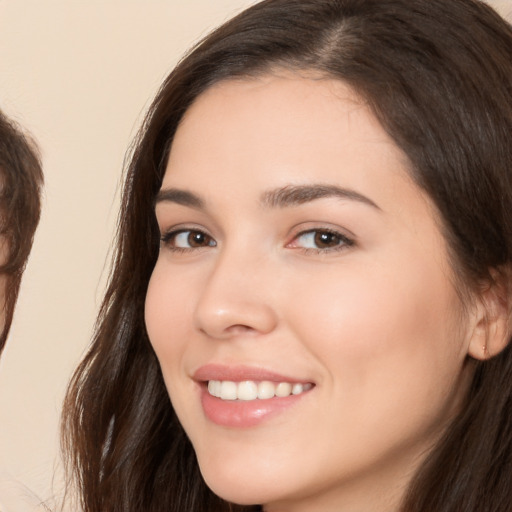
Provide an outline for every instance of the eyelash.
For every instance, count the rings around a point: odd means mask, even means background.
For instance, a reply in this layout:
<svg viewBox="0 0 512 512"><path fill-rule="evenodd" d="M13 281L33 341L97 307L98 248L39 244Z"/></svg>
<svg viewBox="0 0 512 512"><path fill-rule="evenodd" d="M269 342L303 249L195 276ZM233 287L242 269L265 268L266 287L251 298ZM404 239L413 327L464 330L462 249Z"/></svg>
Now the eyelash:
<svg viewBox="0 0 512 512"><path fill-rule="evenodd" d="M355 244L354 240L336 230L325 228L316 228L302 231L296 234L291 242L286 245L286 247L302 250L304 254L323 254L345 250ZM181 228L166 232L161 235L161 244L167 247L168 250L177 253L184 253L210 247L216 247L217 243L212 237L205 232L199 229L185 228ZM300 238L313 235L313 237L326 235L334 237L338 241L337 245L330 247L302 247L294 245ZM178 247L173 244L178 236L188 233L187 240L189 244L188 238L192 235L197 235L206 237L211 243L194 247ZM319 244L314 239L314 243Z"/></svg>
<svg viewBox="0 0 512 512"><path fill-rule="evenodd" d="M302 231L295 235L291 243L287 245L289 247L300 238L313 235L313 237L325 235L331 236L337 239L338 243L332 247L297 247L297 249L301 249L305 254L323 254L345 250L355 244L354 240L336 230L328 228L315 228ZM316 239L314 243L317 243Z"/></svg>
<svg viewBox="0 0 512 512"><path fill-rule="evenodd" d="M195 228L182 228L178 229L172 230L162 234L160 239L162 245L166 246L170 251L178 253L183 253L209 247L216 246L216 243L212 237L205 232L199 229ZM172 245L176 238L181 234L185 234L189 232L188 236L193 235L201 235L214 242L214 245L208 245L193 247L179 247Z"/></svg>

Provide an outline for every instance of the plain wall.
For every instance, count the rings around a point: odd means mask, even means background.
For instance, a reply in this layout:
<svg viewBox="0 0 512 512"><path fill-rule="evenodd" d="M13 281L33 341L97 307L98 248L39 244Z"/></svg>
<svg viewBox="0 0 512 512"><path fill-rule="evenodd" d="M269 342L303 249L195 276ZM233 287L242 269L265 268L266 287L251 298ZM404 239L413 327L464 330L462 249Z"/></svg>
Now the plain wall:
<svg viewBox="0 0 512 512"><path fill-rule="evenodd" d="M125 151L139 124L142 114L163 78L189 46L213 27L253 2L249 0L0 0L0 107L30 131L41 146L46 183L43 215L24 280L12 331L0 363L0 471L26 484L44 499L61 489L59 476L52 489L52 480L59 458L58 434L60 409L66 385L73 370L87 347L104 286L118 206L118 188ZM512 15L512 0L494 0L494 4L506 14Z"/></svg>

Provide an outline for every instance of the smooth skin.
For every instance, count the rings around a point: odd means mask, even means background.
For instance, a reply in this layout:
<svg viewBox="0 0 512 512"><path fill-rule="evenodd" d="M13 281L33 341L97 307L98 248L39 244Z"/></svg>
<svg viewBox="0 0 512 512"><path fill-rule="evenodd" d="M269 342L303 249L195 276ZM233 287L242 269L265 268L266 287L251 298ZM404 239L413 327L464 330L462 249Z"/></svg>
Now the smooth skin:
<svg viewBox="0 0 512 512"><path fill-rule="evenodd" d="M226 81L210 88L188 109L173 142L156 214L162 237L160 254L150 282L146 303L146 324L173 405L195 449L204 479L214 492L233 503L264 504L267 512L397 512L405 487L418 466L460 406L472 369L468 356L484 357L483 310L477 303L465 309L454 285L455 279L437 212L428 197L410 180L407 160L359 97L342 82L286 72L251 79ZM228 428L209 422L201 406L199 386L192 377L198 368L209 363L262 368L313 383L315 387L283 412L250 428ZM176 199L185 190L187 200Z"/></svg>

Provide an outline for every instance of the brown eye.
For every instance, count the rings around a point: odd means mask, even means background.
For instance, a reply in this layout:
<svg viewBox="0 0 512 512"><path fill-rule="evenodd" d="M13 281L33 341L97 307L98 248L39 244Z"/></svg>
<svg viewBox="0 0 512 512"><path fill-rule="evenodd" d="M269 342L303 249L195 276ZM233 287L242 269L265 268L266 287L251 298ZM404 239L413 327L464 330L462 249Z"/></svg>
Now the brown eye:
<svg viewBox="0 0 512 512"><path fill-rule="evenodd" d="M211 237L201 232L197 231L189 231L187 238L188 245L191 247L197 247L210 246L212 241Z"/></svg>
<svg viewBox="0 0 512 512"><path fill-rule="evenodd" d="M187 250L206 247L212 247L216 246L215 240L204 232L196 230L180 230L182 231L172 232L167 234L162 237L162 242L171 249L182 250Z"/></svg>
<svg viewBox="0 0 512 512"><path fill-rule="evenodd" d="M338 232L325 229L315 229L300 233L294 240L291 245L291 247L317 251L318 252L325 252L343 249L348 247L354 245L354 241L348 238L344 235Z"/></svg>
<svg viewBox="0 0 512 512"><path fill-rule="evenodd" d="M338 246L342 241L341 237L335 233L324 231L315 231L314 234L314 242L317 248L330 248Z"/></svg>

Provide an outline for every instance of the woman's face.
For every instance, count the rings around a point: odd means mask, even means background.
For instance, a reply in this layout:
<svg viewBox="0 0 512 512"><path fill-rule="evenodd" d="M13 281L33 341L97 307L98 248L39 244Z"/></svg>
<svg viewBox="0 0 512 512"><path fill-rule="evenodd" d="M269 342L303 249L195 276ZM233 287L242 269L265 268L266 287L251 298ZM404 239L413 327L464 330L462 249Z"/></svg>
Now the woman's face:
<svg viewBox="0 0 512 512"><path fill-rule="evenodd" d="M219 83L200 96L186 114L176 134L155 211L162 236L160 254L149 285L146 302L146 324L174 408L195 449L204 478L213 491L231 502L266 504L269 511L392 511L413 471L457 409L466 388L466 359L472 324L465 321L440 227L430 200L409 178L406 158L351 89L337 81L286 75Z"/></svg>

